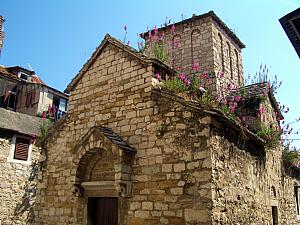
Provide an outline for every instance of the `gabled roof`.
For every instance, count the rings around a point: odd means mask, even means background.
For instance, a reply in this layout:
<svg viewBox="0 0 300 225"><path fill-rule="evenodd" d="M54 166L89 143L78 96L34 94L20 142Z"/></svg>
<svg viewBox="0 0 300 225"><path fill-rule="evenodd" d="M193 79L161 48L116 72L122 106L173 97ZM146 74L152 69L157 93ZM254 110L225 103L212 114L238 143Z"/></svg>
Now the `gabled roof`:
<svg viewBox="0 0 300 225"><path fill-rule="evenodd" d="M26 81L24 82L40 84L46 85L45 84L42 80L38 75L36 75L34 71L28 70L22 67L18 66L8 67L0 65L0 75L7 78L17 80L19 81L23 80L19 78L18 73L20 71L30 75L31 79L31 81Z"/></svg>
<svg viewBox="0 0 300 225"><path fill-rule="evenodd" d="M16 112L2 108L0 108L0 129L10 130L15 132L20 133L31 136L38 136L40 131L40 126L43 124L44 120L43 118L28 115L26 114Z"/></svg>
<svg viewBox="0 0 300 225"><path fill-rule="evenodd" d="M15 80L19 80L19 77L16 75L10 72L7 68L8 67L5 67L1 65L0 66L0 75L7 78Z"/></svg>
<svg viewBox="0 0 300 225"><path fill-rule="evenodd" d="M209 12L199 15L193 15L191 18L183 20L179 22L172 24L168 25L168 26L157 29L160 31L161 30L172 29L170 28L174 25L177 26L183 24L189 23L194 21L200 19L207 17L211 17L225 32L228 36L232 38L238 45L241 48L245 48L246 46L242 42L230 28L213 12L215 11L209 11ZM148 34L146 32L145 34L146 38ZM140 35L141 37L143 36L141 35Z"/></svg>
<svg viewBox="0 0 300 225"><path fill-rule="evenodd" d="M297 53L300 58L300 6L299 8L279 19L279 20L284 30L293 46Z"/></svg>
<svg viewBox="0 0 300 225"><path fill-rule="evenodd" d="M112 143L113 143L123 150L129 151L136 152L136 150L128 145L128 143L122 139L122 138L112 131L113 130L107 127L101 126L100 125L99 129L101 133L109 139L110 139Z"/></svg>
<svg viewBox="0 0 300 225"><path fill-rule="evenodd" d="M126 52L134 57L138 59L143 63L147 64L152 63L159 66L164 69L170 71L168 72L173 73L177 72L159 60L157 59L149 58L145 55L139 52L133 48L125 44L113 37L108 34L106 34L103 40L99 46L96 49L92 55L88 60L83 66L79 72L71 81L65 90L66 94L73 90L77 83L88 70L93 63L94 63L97 58L102 52L107 45L110 44Z"/></svg>
<svg viewBox="0 0 300 225"><path fill-rule="evenodd" d="M71 151L73 152L76 151L83 146L86 141L89 140L89 139L93 133L98 132L108 141L114 145L115 145L121 149L128 152L136 153L136 150L132 147L121 137L117 134L110 128L103 126L94 126L96 127L92 127L85 135L84 134L72 149ZM51 129L51 133L55 132L56 129ZM65 123L65 121L61 122L64 123ZM49 135L46 137L49 138ZM62 125L61 123L60 127Z"/></svg>
<svg viewBox="0 0 300 225"><path fill-rule="evenodd" d="M261 82L263 83L258 83L245 86L240 88L239 91L243 93L243 97L246 98L257 98L268 97L275 112L276 112L280 119L282 119L284 118L278 106L278 104L272 91L270 86L269 86L268 82Z"/></svg>

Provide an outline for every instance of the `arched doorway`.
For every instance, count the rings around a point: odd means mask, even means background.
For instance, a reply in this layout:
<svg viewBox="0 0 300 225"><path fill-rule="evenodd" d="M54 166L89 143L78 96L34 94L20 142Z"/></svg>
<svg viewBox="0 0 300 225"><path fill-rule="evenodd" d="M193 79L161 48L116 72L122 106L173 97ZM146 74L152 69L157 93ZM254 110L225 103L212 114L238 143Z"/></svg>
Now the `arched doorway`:
<svg viewBox="0 0 300 225"><path fill-rule="evenodd" d="M135 150L130 147L117 135L107 128L104 131L98 128L86 135L82 143L86 145L77 149L76 154L77 161L76 180L74 185L78 191L79 203L82 206L77 208L84 211L82 217L83 224L94 225L123 225L127 215L127 198L131 195L132 183L131 175L132 173L132 167Z"/></svg>

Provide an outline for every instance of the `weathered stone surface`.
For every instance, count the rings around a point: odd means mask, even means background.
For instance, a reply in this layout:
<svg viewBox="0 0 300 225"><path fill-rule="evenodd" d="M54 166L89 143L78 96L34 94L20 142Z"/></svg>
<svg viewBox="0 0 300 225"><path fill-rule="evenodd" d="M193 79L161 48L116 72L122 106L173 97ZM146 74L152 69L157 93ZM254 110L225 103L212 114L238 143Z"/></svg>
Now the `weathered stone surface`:
<svg viewBox="0 0 300 225"><path fill-rule="evenodd" d="M11 140L12 136L4 138L0 138L0 190L1 188L0 197L0 224L14 224L19 225L28 224L32 224L34 220L34 215L33 210L35 201L36 193L36 187L39 168L38 159L40 154L40 150L34 144L32 147L31 156L30 154L31 159L29 163L17 162L8 162L7 159L11 150L12 146Z"/></svg>

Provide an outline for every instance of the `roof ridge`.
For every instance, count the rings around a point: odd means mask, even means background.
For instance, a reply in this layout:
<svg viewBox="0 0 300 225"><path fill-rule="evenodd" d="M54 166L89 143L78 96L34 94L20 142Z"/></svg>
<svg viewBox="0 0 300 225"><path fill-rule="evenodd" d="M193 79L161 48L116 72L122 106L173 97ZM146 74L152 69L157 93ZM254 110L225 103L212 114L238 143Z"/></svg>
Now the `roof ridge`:
<svg viewBox="0 0 300 225"><path fill-rule="evenodd" d="M163 27L158 28L158 30L167 29L171 28L174 25L178 25L186 23L190 21L192 21L209 16L215 20L225 31L239 46L240 48L244 48L246 47L245 45L230 28L217 16L215 12L211 10L205 13L198 15L193 14L193 16L187 19L185 19L181 21L173 23ZM155 29L153 29L146 32L141 33L140 35L142 38L142 34L146 34L147 36L147 32L151 31L151 32Z"/></svg>

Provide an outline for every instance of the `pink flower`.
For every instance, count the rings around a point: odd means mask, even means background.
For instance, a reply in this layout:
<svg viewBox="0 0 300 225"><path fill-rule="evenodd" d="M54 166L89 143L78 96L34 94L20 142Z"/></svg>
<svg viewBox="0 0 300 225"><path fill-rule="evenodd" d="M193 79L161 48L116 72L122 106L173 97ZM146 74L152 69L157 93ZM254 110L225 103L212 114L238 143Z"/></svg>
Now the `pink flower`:
<svg viewBox="0 0 300 225"><path fill-rule="evenodd" d="M239 95L235 97L235 99L237 102L240 101L241 97L241 95L240 97Z"/></svg>
<svg viewBox="0 0 300 225"><path fill-rule="evenodd" d="M158 29L156 25L154 28L155 35L156 34L158 33Z"/></svg>
<svg viewBox="0 0 300 225"><path fill-rule="evenodd" d="M222 70L219 75L220 75L220 78L223 78L224 76L224 72Z"/></svg>
<svg viewBox="0 0 300 225"><path fill-rule="evenodd" d="M172 33L175 33L175 25L173 24L171 28Z"/></svg>
<svg viewBox="0 0 300 225"><path fill-rule="evenodd" d="M226 87L227 91L231 91L232 89L232 84L230 83L226 85L228 86Z"/></svg>
<svg viewBox="0 0 300 225"><path fill-rule="evenodd" d="M196 63L193 61L192 66L192 68L194 72L198 72L199 69Z"/></svg>
<svg viewBox="0 0 300 225"><path fill-rule="evenodd" d="M204 80L205 79L207 78L207 74L206 73L202 73L201 76Z"/></svg>
<svg viewBox="0 0 300 225"><path fill-rule="evenodd" d="M159 80L161 80L161 76L158 71L155 75L155 77Z"/></svg>
<svg viewBox="0 0 300 225"><path fill-rule="evenodd" d="M188 79L184 73L180 73L178 76L179 79L187 86L189 86L191 84L191 80L190 82L189 77Z"/></svg>
<svg viewBox="0 0 300 225"><path fill-rule="evenodd" d="M127 25L124 25L124 30L127 31Z"/></svg>
<svg viewBox="0 0 300 225"><path fill-rule="evenodd" d="M46 112L44 110L42 113L42 118L45 119L46 117Z"/></svg>

